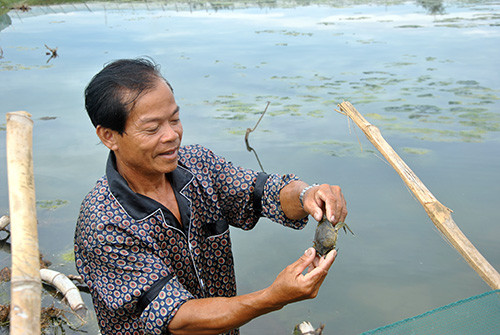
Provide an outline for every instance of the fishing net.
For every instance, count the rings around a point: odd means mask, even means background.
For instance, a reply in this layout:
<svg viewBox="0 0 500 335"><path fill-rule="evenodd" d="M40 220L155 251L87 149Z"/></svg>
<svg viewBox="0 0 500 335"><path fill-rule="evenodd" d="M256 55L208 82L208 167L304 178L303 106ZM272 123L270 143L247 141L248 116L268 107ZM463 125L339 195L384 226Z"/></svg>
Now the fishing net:
<svg viewBox="0 0 500 335"><path fill-rule="evenodd" d="M458 301L450 304L427 312L417 316L402 320L392 324L363 333L362 335L413 334L431 334L435 335L442 334L500 334L500 290L494 290L489 292Z"/></svg>

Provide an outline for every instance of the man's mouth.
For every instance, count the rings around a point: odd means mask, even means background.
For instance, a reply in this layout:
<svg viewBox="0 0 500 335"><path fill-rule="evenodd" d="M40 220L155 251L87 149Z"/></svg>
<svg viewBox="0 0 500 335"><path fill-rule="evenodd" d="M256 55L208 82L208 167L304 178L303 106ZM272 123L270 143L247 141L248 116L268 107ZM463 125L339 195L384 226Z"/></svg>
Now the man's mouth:
<svg viewBox="0 0 500 335"><path fill-rule="evenodd" d="M177 148L174 149L160 153L159 156L172 156L176 155L177 151Z"/></svg>

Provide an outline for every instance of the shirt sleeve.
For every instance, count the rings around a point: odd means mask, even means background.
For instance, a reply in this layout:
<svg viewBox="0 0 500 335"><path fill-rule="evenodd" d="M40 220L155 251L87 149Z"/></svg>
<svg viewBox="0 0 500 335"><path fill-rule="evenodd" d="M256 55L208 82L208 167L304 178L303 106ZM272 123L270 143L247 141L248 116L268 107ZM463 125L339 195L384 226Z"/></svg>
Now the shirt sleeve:
<svg viewBox="0 0 500 335"><path fill-rule="evenodd" d="M206 175L203 171L208 172L213 184L213 190L208 186L207 194L213 194L212 198L219 206L231 225L247 230L253 228L262 215L280 224L297 229L303 228L307 222L307 217L301 220L292 220L286 217L281 207L279 196L280 190L293 180L299 180L296 176L291 174L285 175L273 174L269 175L237 166L207 149L202 147L197 147L199 160L204 162L204 169L200 169L199 175ZM192 168L199 168L193 164Z"/></svg>
<svg viewBox="0 0 500 335"><path fill-rule="evenodd" d="M262 201L262 214L273 221L288 227L296 229L301 229L305 227L308 221L308 216L299 220L292 220L287 217L282 209L279 194L282 188L289 184L291 182L299 179L298 177L292 174L281 175L273 174L268 177L264 186Z"/></svg>
<svg viewBox="0 0 500 335"><path fill-rule="evenodd" d="M148 334L169 334L167 329L168 325L182 304L189 300L194 298L189 292L185 290L175 277L173 277L163 286L153 301L149 303L141 314L141 318L144 322L146 330Z"/></svg>

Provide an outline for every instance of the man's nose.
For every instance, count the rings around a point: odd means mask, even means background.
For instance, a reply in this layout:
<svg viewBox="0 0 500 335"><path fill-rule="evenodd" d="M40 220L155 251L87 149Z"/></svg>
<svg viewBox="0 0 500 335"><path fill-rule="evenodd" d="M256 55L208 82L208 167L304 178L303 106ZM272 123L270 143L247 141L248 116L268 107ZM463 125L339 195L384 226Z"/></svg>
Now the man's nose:
<svg viewBox="0 0 500 335"><path fill-rule="evenodd" d="M161 136L161 142L166 143L164 142L168 142L175 141L179 136L178 134L171 125L167 124L163 129Z"/></svg>

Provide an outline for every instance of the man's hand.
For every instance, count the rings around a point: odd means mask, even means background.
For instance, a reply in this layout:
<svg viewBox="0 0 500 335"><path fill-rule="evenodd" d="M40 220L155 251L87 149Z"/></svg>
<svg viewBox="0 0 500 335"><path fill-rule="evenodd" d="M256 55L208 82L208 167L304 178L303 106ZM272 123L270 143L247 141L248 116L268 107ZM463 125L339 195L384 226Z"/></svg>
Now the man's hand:
<svg viewBox="0 0 500 335"><path fill-rule="evenodd" d="M271 300L276 302L277 305L282 306L294 302L302 300L315 298L337 254L334 249L324 257L318 257L314 248L308 248L305 252L299 259L284 269L277 277L271 286L267 289Z"/></svg>
<svg viewBox="0 0 500 335"><path fill-rule="evenodd" d="M334 185L322 184L322 185L314 187L306 191L303 198L304 210L313 216L316 221L320 221L323 215L326 215L328 220L334 225L339 222L344 222L347 215L348 214L346 206L346 202L339 186Z"/></svg>
<svg viewBox="0 0 500 335"><path fill-rule="evenodd" d="M320 221L324 214L334 225L339 222L344 222L347 214L346 202L339 186L324 184L308 189L303 196L303 208L299 201L299 195L308 185L301 181L294 181L283 187L280 193L280 200L281 206L287 217L291 219L300 219L309 214L313 216L316 221Z"/></svg>
<svg viewBox="0 0 500 335"><path fill-rule="evenodd" d="M262 290L244 295L232 297L219 297L200 299L193 299L186 302L180 307L168 326L169 331L173 334L219 334L241 326L251 320L259 316L282 308L289 303L316 297L321 286L336 256L335 249L328 253L325 258L317 256L314 248L309 248L299 259L284 269L270 286Z"/></svg>

